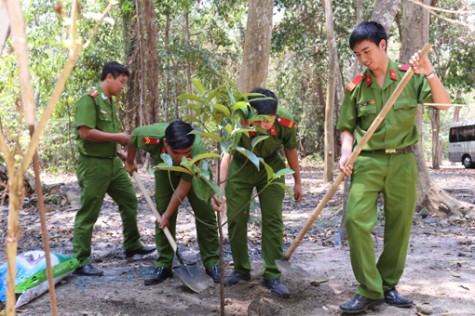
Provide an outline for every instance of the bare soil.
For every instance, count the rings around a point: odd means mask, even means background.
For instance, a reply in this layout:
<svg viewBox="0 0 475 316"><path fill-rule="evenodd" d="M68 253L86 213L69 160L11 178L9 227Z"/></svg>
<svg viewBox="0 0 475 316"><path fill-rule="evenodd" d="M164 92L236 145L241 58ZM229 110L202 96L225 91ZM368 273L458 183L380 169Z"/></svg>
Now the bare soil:
<svg viewBox="0 0 475 316"><path fill-rule="evenodd" d="M122 248L122 228L116 205L107 198L93 235L93 264L105 271L104 277L88 277L73 275L62 281L55 287L59 315L220 315L220 287L216 284L198 294L191 291L176 277L155 286L144 286L143 282L153 271L156 254L130 260L125 259ZM351 269L347 244L340 249L334 248L334 229L340 224L342 213L342 192L338 191L332 198L291 258L290 264L307 270L307 277L291 273L284 274L282 279L292 293L289 299L274 298L261 283L260 273L262 266L260 255L260 214L258 206L253 212L249 228L249 250L252 259L253 271L251 281L224 288L225 315L340 315L338 305L352 298L357 285ZM450 219L434 217L423 210L415 215L405 271L397 290L415 301L415 307L407 309L400 309L386 305L365 313L371 315L475 315L475 219ZM46 175L42 181L57 184L47 197L47 219L51 251L71 255L74 217L78 206L79 189L75 176L52 177ZM286 198L284 208L285 238L284 250L288 248L328 188L323 182L322 167L303 167L304 201L297 206ZM460 200L475 204L475 170L447 164L440 170L430 170L431 175L438 184ZM18 245L19 252L42 249L39 218L35 206L35 198L26 201L20 217L23 235ZM186 204L180 209L177 231L179 250L187 262L199 261L194 220ZM143 197L139 194L139 220L143 243L152 246L154 239L154 219ZM21 315L51 315L50 295L44 294L16 311ZM5 245L8 209L4 206L0 214L0 245ZM383 249L383 215L374 232L375 249L379 252ZM224 257L227 275L231 272L232 261L225 228ZM153 175L140 174L149 191L153 193ZM0 263L7 261L3 250L0 254ZM0 302L0 311L5 307Z"/></svg>

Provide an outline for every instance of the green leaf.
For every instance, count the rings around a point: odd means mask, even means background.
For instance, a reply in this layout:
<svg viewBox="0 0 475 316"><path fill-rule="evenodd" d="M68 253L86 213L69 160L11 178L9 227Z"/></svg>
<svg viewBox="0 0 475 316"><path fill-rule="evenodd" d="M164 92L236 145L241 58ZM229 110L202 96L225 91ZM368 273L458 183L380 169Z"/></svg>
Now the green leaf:
<svg viewBox="0 0 475 316"><path fill-rule="evenodd" d="M274 171L271 166L267 164L263 158L259 158L261 164L264 165L266 172L267 178L267 182L270 182L273 178L274 180L275 174L274 176Z"/></svg>
<svg viewBox="0 0 475 316"><path fill-rule="evenodd" d="M214 153L204 153L192 158L192 159L189 160L189 162L192 166L196 161L198 161L202 159L219 158L220 158L220 154Z"/></svg>
<svg viewBox="0 0 475 316"><path fill-rule="evenodd" d="M274 175L278 178L282 176L293 175L294 173L294 171L290 169L289 169L285 168L287 169L282 169L280 170Z"/></svg>
<svg viewBox="0 0 475 316"><path fill-rule="evenodd" d="M154 169L157 169L169 171L173 171L185 173L190 174L188 175L193 175L193 172L186 168L181 166L171 166L163 164L158 164L160 165L155 166Z"/></svg>
<svg viewBox="0 0 475 316"><path fill-rule="evenodd" d="M224 114L225 114L226 117L228 117L230 116L230 112L228 108L224 105L220 104L215 103L217 104L212 104L211 107Z"/></svg>
<svg viewBox="0 0 475 316"><path fill-rule="evenodd" d="M217 141L217 142L221 142L221 138L218 134L210 133L202 133L200 136L203 138L210 138Z"/></svg>
<svg viewBox="0 0 475 316"><path fill-rule="evenodd" d="M237 149L235 150L239 152L251 161L256 167L259 171L259 159L255 154L248 150L242 147L238 146L235 148Z"/></svg>
<svg viewBox="0 0 475 316"><path fill-rule="evenodd" d="M194 176L192 180L192 189L196 195L200 200L207 201L212 197L213 193L212 191L207 184L206 181L199 177Z"/></svg>
<svg viewBox="0 0 475 316"><path fill-rule="evenodd" d="M194 123L198 123L200 122L198 118L195 116L191 116L187 115L183 117L183 121L191 123L194 122Z"/></svg>
<svg viewBox="0 0 475 316"><path fill-rule="evenodd" d="M197 79L192 79L192 82L195 87L201 95L203 95L205 90L205 88L200 81L196 80Z"/></svg>
<svg viewBox="0 0 475 316"><path fill-rule="evenodd" d="M168 154L164 153L163 153L159 156L162 158L164 164L169 165L167 166L171 166L173 165L173 161L171 157Z"/></svg>
<svg viewBox="0 0 475 316"><path fill-rule="evenodd" d="M193 110L199 115L202 113L202 109L201 109L200 105L199 105L195 103L187 103L185 106L192 109Z"/></svg>
<svg viewBox="0 0 475 316"><path fill-rule="evenodd" d="M208 102L204 99L196 95L192 94L182 94L178 96L177 99L184 100L192 100L200 103L204 105L205 106L209 106Z"/></svg>
<svg viewBox="0 0 475 316"><path fill-rule="evenodd" d="M256 131L255 130L254 128L237 128L233 130L230 135L231 136L235 135L237 133L248 133L252 131Z"/></svg>
<svg viewBox="0 0 475 316"><path fill-rule="evenodd" d="M251 143L252 147L253 150L255 146L260 142L270 137L267 135L261 135L259 136L254 137Z"/></svg>
<svg viewBox="0 0 475 316"><path fill-rule="evenodd" d="M233 112L232 112L234 115L235 111L248 107L246 106L248 106L248 102L240 101L238 102L236 102L233 107Z"/></svg>

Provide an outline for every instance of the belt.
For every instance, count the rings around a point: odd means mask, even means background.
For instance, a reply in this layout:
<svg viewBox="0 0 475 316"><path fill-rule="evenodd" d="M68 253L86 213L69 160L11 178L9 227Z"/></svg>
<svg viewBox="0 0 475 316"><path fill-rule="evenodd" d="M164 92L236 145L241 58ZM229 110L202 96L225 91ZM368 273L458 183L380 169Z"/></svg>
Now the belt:
<svg viewBox="0 0 475 316"><path fill-rule="evenodd" d="M364 153L381 154L402 154L413 153L414 151L414 146L407 146L409 147L401 148L393 148L381 149L375 150L363 151Z"/></svg>
<svg viewBox="0 0 475 316"><path fill-rule="evenodd" d="M104 159L114 159L116 157L118 156L113 156L103 157L93 156L87 155L80 153L80 156L89 158Z"/></svg>

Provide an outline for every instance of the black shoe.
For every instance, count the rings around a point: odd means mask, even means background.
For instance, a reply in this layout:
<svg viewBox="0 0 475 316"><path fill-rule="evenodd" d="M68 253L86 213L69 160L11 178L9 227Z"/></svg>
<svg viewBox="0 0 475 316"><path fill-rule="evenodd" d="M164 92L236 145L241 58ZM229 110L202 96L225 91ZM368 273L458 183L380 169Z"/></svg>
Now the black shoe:
<svg viewBox="0 0 475 316"><path fill-rule="evenodd" d="M153 285L158 284L164 281L165 279L170 278L173 276L172 270L169 268L157 267L154 271L151 277L147 279L144 281L144 285L148 286L149 285Z"/></svg>
<svg viewBox="0 0 475 316"><path fill-rule="evenodd" d="M219 266L213 266L213 267L206 269L206 273L213 279L214 283L220 283L220 270Z"/></svg>
<svg viewBox="0 0 475 316"><path fill-rule="evenodd" d="M134 250L129 251L125 251L125 254L127 258L133 257L134 255L138 254L143 255L148 254L153 252L156 248L152 246L142 246Z"/></svg>
<svg viewBox="0 0 475 316"><path fill-rule="evenodd" d="M242 280L245 281L249 281L250 279L250 274L245 274L240 272L236 270L234 270L230 276L226 277L224 281L224 285L228 286L237 284L239 282Z"/></svg>
<svg viewBox="0 0 475 316"><path fill-rule="evenodd" d="M90 264L79 267L80 268L76 269L75 274L87 276L101 276L104 274L103 271L100 270L96 268Z"/></svg>
<svg viewBox="0 0 475 316"><path fill-rule="evenodd" d="M389 305L402 308L409 308L413 306L413 301L404 297L398 293L396 289L394 288L390 290L386 292L385 292L384 296L385 302Z"/></svg>
<svg viewBox="0 0 475 316"><path fill-rule="evenodd" d="M339 306L341 310L345 313L356 314L356 313L360 313L366 310L371 307L378 306L384 303L384 299L373 299L367 298L358 294L356 294L354 298L350 301L343 304Z"/></svg>
<svg viewBox="0 0 475 316"><path fill-rule="evenodd" d="M287 298L291 295L290 294L287 288L281 281L279 278L275 279L266 279L264 278L262 282L263 285L269 289L270 289L271 294L278 296L278 297Z"/></svg>

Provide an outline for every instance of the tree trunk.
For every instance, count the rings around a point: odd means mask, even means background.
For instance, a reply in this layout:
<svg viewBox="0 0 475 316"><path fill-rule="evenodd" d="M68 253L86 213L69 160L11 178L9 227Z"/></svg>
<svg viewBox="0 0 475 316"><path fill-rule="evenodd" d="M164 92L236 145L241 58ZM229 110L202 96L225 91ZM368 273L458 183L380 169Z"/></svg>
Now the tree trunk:
<svg viewBox="0 0 475 316"><path fill-rule="evenodd" d="M264 87L268 72L268 68L271 44L273 8L273 0L248 0L248 16L243 55L243 60L238 81L238 88L243 92L247 92L256 87Z"/></svg>
<svg viewBox="0 0 475 316"><path fill-rule="evenodd" d="M153 0L146 0L144 1L135 1L134 11L124 16L124 38L129 45L126 48L126 52L127 60L126 64L131 73L128 83L126 98L125 128L129 133L136 127L153 123L159 120L158 71L158 57L156 21Z"/></svg>
<svg viewBox="0 0 475 316"><path fill-rule="evenodd" d="M471 211L471 217L475 212L471 209L470 204L456 200L439 187L430 177L423 153L421 142L420 140L416 146L415 155L417 161L418 173L418 179L417 190L418 194L417 209L419 210L425 208L434 214L448 216L459 216ZM407 63L412 54L422 47L428 41L429 27L429 15L427 11L416 5L409 2L405 2L403 13L401 34L402 44L399 61L405 63ZM420 135L422 130L422 115L423 109L419 106L417 118L417 125ZM430 4L430 0L424 0L424 4ZM415 33L414 30L420 30Z"/></svg>
<svg viewBox="0 0 475 316"><path fill-rule="evenodd" d="M394 21L395 17L398 12L400 8L401 0L377 0L375 4L371 18L372 21L376 21L380 23L385 29L388 35L390 34L390 29Z"/></svg>
<svg viewBox="0 0 475 316"><path fill-rule="evenodd" d="M170 121L170 67L171 63L170 44L170 37L171 17L167 13L165 22L164 41L164 47L166 54L166 60L164 69L163 84L164 89L163 100L163 106L165 113L165 119L167 122Z"/></svg>
<svg viewBox="0 0 475 316"><path fill-rule="evenodd" d="M333 15L331 3L331 0L325 0L324 2L327 33L327 42L329 53L329 57L327 89L325 112L325 124L324 131L325 139L324 160L325 164L324 171L324 182L330 182L333 180L334 156L334 136L333 132L334 128L333 116L335 97L335 85L337 53L336 47L336 43L333 28Z"/></svg>
<svg viewBox="0 0 475 316"><path fill-rule="evenodd" d="M441 159L441 144L439 134L440 136L440 110L434 108L429 109L430 113L431 130L432 142L432 169L440 169Z"/></svg>

